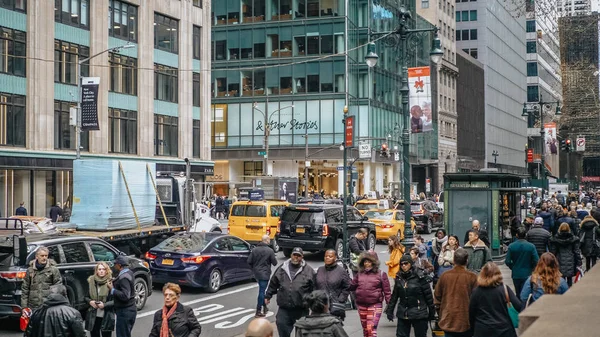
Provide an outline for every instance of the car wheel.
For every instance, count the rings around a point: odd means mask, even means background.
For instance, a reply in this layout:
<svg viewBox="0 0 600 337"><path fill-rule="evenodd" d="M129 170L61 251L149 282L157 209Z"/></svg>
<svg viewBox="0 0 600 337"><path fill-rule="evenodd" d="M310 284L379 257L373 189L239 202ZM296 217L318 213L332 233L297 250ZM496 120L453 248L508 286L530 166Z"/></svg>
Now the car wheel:
<svg viewBox="0 0 600 337"><path fill-rule="evenodd" d="M290 258L291 257L292 249L287 248L283 248L282 250L284 255L286 258Z"/></svg>
<svg viewBox="0 0 600 337"><path fill-rule="evenodd" d="M218 291L222 283L222 277L221 273L218 269L214 268L210 273L208 287L207 285L206 289L208 292L213 293Z"/></svg>
<svg viewBox="0 0 600 337"><path fill-rule="evenodd" d="M335 245L335 249L338 260L342 260L343 259L344 249L343 240L341 239L337 239Z"/></svg>
<svg viewBox="0 0 600 337"><path fill-rule="evenodd" d="M280 248L278 244L276 239L275 238L271 240L271 247L274 251L276 253L278 252Z"/></svg>
<svg viewBox="0 0 600 337"><path fill-rule="evenodd" d="M135 279L134 288L135 300L136 304L136 308L138 311L143 309L146 303L148 296L148 286L145 280L141 278L137 278Z"/></svg>
<svg viewBox="0 0 600 337"><path fill-rule="evenodd" d="M374 250L376 246L376 239L375 235L371 234L369 234L367 241L369 251L370 250Z"/></svg>
<svg viewBox="0 0 600 337"><path fill-rule="evenodd" d="M430 218L429 220L428 218L426 226L424 233L427 234L431 234L433 225L432 226L432 222Z"/></svg>

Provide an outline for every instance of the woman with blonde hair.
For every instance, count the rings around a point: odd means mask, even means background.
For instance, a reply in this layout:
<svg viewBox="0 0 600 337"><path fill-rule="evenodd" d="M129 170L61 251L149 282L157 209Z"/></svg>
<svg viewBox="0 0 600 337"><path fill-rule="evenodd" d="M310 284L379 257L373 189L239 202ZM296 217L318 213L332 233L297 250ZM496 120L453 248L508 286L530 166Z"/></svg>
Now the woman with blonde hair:
<svg viewBox="0 0 600 337"><path fill-rule="evenodd" d="M388 276L393 279L395 278L400 268L400 260L405 251L405 247L400 242L398 235L393 235L388 238L388 248L390 255L390 259L384 263L388 266Z"/></svg>
<svg viewBox="0 0 600 337"><path fill-rule="evenodd" d="M94 274L88 278L89 290L89 294L85 299L90 306L86 315L85 328L91 333L91 337L110 337L115 326L115 314L113 304L113 297L107 285L108 281L112 279L112 272L109 266L106 262L102 261L95 265Z"/></svg>
<svg viewBox="0 0 600 337"><path fill-rule="evenodd" d="M520 297L523 302L527 302L529 299L530 294L531 296L530 304L545 294L563 294L569 289L567 282L562 277L562 276L557 258L552 253L546 252L539 259L538 263L531 276L527 279L521 292Z"/></svg>
<svg viewBox="0 0 600 337"><path fill-rule="evenodd" d="M473 337L516 337L517 335L509 314L507 306L509 301L516 310L520 312L522 307L521 302L513 292L511 288L504 285L502 274L498 266L492 262L488 262L484 266L478 276L477 281L478 286L473 292L470 299L469 308L469 315L470 325L473 330Z"/></svg>

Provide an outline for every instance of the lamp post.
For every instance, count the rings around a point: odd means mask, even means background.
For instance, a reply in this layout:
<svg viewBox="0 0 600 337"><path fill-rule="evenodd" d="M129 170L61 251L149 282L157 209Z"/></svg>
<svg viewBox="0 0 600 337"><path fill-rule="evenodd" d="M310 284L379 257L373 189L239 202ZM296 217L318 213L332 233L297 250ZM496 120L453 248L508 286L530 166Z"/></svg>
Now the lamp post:
<svg viewBox="0 0 600 337"><path fill-rule="evenodd" d="M499 152L497 150L493 150L492 155L494 158L494 164L495 168L497 164L497 157L499 156Z"/></svg>
<svg viewBox="0 0 600 337"><path fill-rule="evenodd" d="M546 180L545 153L545 141L544 118L544 107L547 106L556 105L555 115L561 115L560 101L554 101L544 102L543 98L541 93L539 97L539 102L527 103L523 103L523 107L522 116L525 117L532 116L540 121L540 133L541 155L541 176L542 182L541 199L544 200L544 188L547 188L546 184Z"/></svg>
<svg viewBox="0 0 600 337"><path fill-rule="evenodd" d="M393 32L382 32L372 33L371 36L380 35L388 35L392 34L396 35L399 41L394 47L399 48L398 52L401 62L401 85L400 90L402 98L402 109L404 116L403 130L401 135L403 167L402 174L405 222L404 236L403 245L410 249L414 244L413 235L410 224L412 218L410 204L410 181L409 142L409 127L410 123L409 104L408 67L408 55L409 38L422 34L432 32L434 33L432 48L430 52L431 61L435 64L439 63L443 55L441 48L441 42L437 34L439 28L409 29L409 21L412 17L411 12L402 5L399 10L399 25ZM375 49L375 43L369 43L365 58L366 64L370 67L376 66L378 59Z"/></svg>
<svg viewBox="0 0 600 337"><path fill-rule="evenodd" d="M264 121L264 136L265 152L263 164L263 176L268 175L268 164L269 144L270 126L269 122L275 113L288 108L294 108L294 105L286 106L276 110L271 113L267 119L267 114L261 110L257 106L258 102L254 102L253 109L259 111L263 115Z"/></svg>
<svg viewBox="0 0 600 337"><path fill-rule="evenodd" d="M81 85L83 78L81 75L81 70L82 64L88 62L92 59L107 52L111 52L118 53L122 49L128 49L136 46L128 42L127 44L117 47L107 49L82 60L78 61L77 67L78 81L78 85L77 90L78 94L77 107L77 113L76 136L76 159L80 159L81 151L81 128L82 124L81 120L82 116L81 108L82 98L82 85Z"/></svg>
<svg viewBox="0 0 600 337"><path fill-rule="evenodd" d="M346 125L348 118L348 106L344 106L343 110L344 116L343 122L344 124L344 140L342 145L343 149L343 190L344 188L342 195L344 199L342 200L343 208L343 255L342 260L343 264L347 266L350 262L350 258L348 248L348 238L347 215L348 188L347 186L348 182L347 175L347 147L345 134L346 130Z"/></svg>

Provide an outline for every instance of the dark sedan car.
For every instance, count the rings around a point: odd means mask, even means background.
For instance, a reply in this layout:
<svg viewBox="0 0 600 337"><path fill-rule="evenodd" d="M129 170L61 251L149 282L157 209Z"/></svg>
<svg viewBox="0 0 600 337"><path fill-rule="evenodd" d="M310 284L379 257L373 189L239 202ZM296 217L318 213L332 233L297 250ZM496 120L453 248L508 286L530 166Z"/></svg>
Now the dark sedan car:
<svg viewBox="0 0 600 337"><path fill-rule="evenodd" d="M154 282L160 284L171 282L192 287L199 287L204 288L209 292L216 292L224 284L253 279L253 272L247 262L251 247L247 242L235 236L222 234L214 232L196 233L181 232L167 239L149 250L145 256L149 263Z"/></svg>

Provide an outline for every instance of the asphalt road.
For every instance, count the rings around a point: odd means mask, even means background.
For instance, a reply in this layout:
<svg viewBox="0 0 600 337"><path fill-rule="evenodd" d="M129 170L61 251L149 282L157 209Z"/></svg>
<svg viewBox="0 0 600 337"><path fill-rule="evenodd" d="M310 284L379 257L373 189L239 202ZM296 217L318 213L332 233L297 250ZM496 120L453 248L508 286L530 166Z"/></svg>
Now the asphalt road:
<svg viewBox="0 0 600 337"><path fill-rule="evenodd" d="M206 293L199 289L183 288L180 302L193 308L202 327L202 337L233 337L243 334L248 322L254 317L258 287L255 282L250 281L245 283L236 284L224 287L214 294ZM132 336L137 337L148 337L151 327L154 313L162 308L163 302L160 289L155 287L153 294L148 300L144 309L138 313ZM305 259L310 266L316 269L323 264L323 254L314 254L306 253ZM0 335L4 337L14 337L23 335L14 329L10 329L4 322L0 321ZM378 244L376 248L379 258L382 262L383 270L387 272L387 268L383 262L389 258L386 245ZM274 299L269 307L270 311L267 316L269 320L274 321L277 307ZM276 255L280 264L285 259L281 252ZM424 237L428 240L433 236L428 235Z"/></svg>

